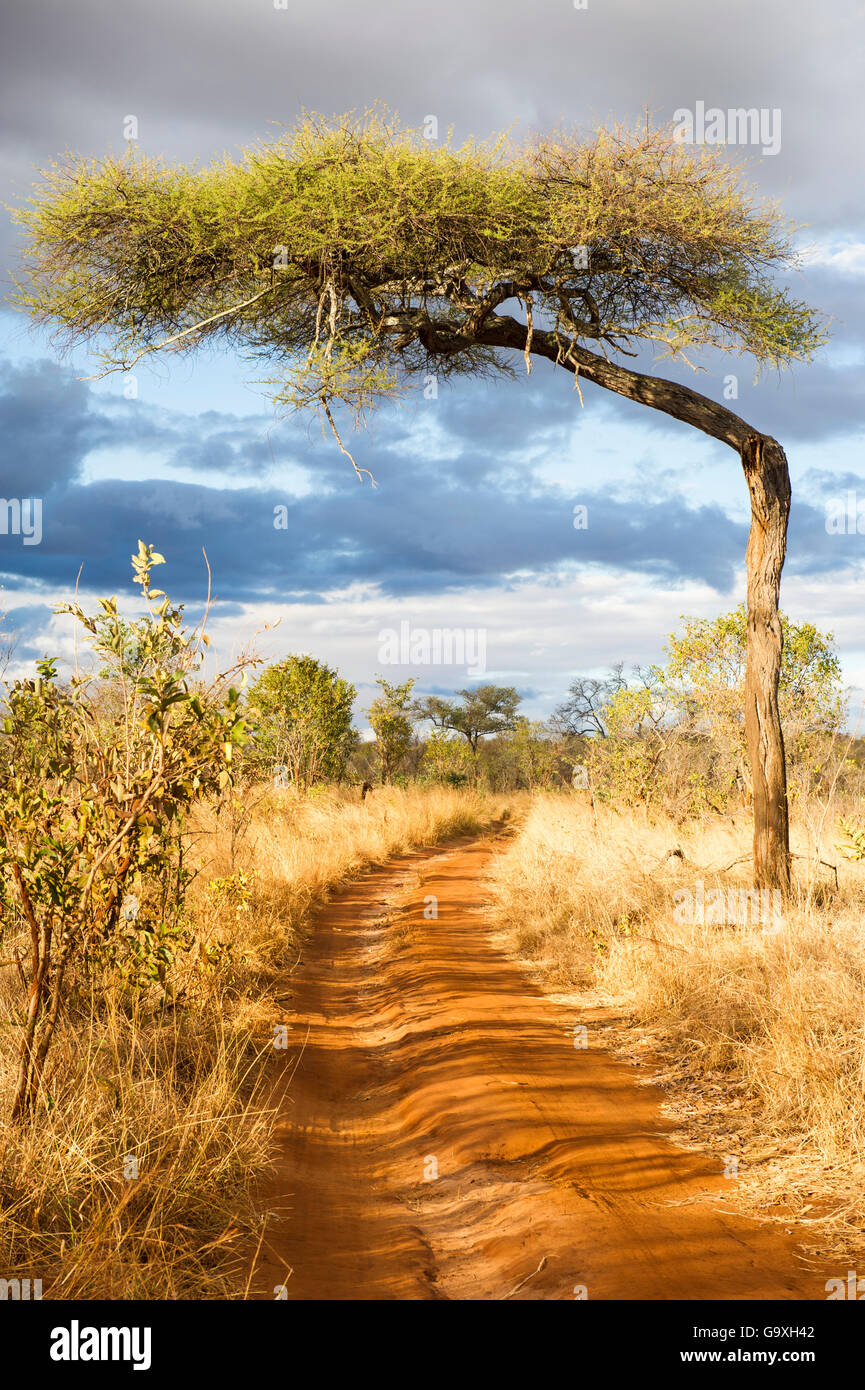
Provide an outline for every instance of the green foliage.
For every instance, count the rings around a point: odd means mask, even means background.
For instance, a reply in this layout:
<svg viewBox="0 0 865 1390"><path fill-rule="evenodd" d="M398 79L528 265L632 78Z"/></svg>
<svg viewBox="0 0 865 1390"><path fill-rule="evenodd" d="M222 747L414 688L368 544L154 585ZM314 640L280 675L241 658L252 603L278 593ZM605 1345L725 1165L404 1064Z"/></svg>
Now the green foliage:
<svg viewBox="0 0 865 1390"><path fill-rule="evenodd" d="M255 750L269 771L275 763L285 766L291 781L307 790L317 781L339 781L344 775L347 760L357 739L352 724L352 710L356 688L323 663L308 655L293 655L265 670L251 688L249 699L250 710L256 721Z"/></svg>
<svg viewBox="0 0 865 1390"><path fill-rule="evenodd" d="M383 693L374 699L368 711L371 725L376 736L382 781L388 783L392 782L411 746L413 730L411 692L416 680L410 679L401 684L390 684L380 676L376 680Z"/></svg>
<svg viewBox="0 0 865 1390"><path fill-rule="evenodd" d="M450 736L446 730L434 729L426 740L420 765L421 779L453 786L464 786L473 782L477 769L477 759L470 746L461 740Z"/></svg>
<svg viewBox="0 0 865 1390"><path fill-rule="evenodd" d="M146 643L142 643L141 636L133 621L125 618L117 612L116 605L107 607L102 613L95 615L90 644L94 652L103 657L105 662L98 672L100 679L110 682L125 682L148 674L152 668L165 660L171 661L171 634L168 627L161 632L148 632ZM153 563L163 563L162 557L154 557Z"/></svg>
<svg viewBox="0 0 865 1390"><path fill-rule="evenodd" d="M838 823L846 839L838 847L848 860L859 861L865 860L865 826L858 826L853 822L843 819Z"/></svg>
<svg viewBox="0 0 865 1390"><path fill-rule="evenodd" d="M473 753L477 752L480 739L486 735L504 733L514 728L521 698L513 687L501 687L488 684L458 691L456 699L450 700L435 696L427 697L415 703L414 712L419 719L428 720L439 730L457 732L466 738Z"/></svg>
<svg viewBox="0 0 865 1390"><path fill-rule="evenodd" d="M697 726L709 730L727 760L742 770L747 760L744 727L744 692L747 637L747 615L744 603L715 619L685 619L682 631L670 637L668 647L669 660L665 675L670 686L688 704ZM821 633L811 622L795 623L781 613L783 647L779 689L779 704L787 754L792 770L811 761L822 739L838 730L843 714L840 661L833 647L833 635Z"/></svg>
<svg viewBox="0 0 865 1390"><path fill-rule="evenodd" d="M208 690L195 687L190 677L200 664L207 639L202 629L186 629L182 610L152 585L152 569L165 560L142 542L131 563L145 603L145 615L125 624L113 598L99 600L100 614L89 616L78 603L61 605L56 611L71 614L100 654L114 659L116 688L123 696L106 705L93 696L94 676L76 676L67 686L60 682L54 658L39 662L35 679L14 681L6 695L0 738L0 759L5 773L0 790L0 888L4 933L28 935L26 998L22 1000L20 1069L15 1108L19 1116L33 1106L75 956L88 968L124 959L129 980L154 979L165 985L167 970L185 939L180 913L188 879L179 850L179 830L192 803L223 792L232 782L232 751L247 738L238 689L219 682ZM126 659L130 639L140 658L133 672Z"/></svg>
<svg viewBox="0 0 865 1390"><path fill-rule="evenodd" d="M170 981L170 976L180 954L190 951L193 944L193 929L182 915L173 911L169 920L160 919L109 939L98 955L100 963L115 963L120 977L136 990L141 990L149 984L159 986L167 998L173 998L174 991Z"/></svg>
<svg viewBox="0 0 865 1390"><path fill-rule="evenodd" d="M513 784L517 788L531 791L549 788L561 780L561 756L560 749L548 726L542 721L532 721L524 717L516 717L505 743Z"/></svg>
<svg viewBox="0 0 865 1390"><path fill-rule="evenodd" d="M219 912L228 910L235 918L249 911L250 903L253 893L254 872L236 871L229 875L208 880L207 888L215 903Z"/></svg>
<svg viewBox="0 0 865 1390"><path fill-rule="evenodd" d="M721 810L737 791L745 799L750 781L744 725L744 696L747 625L746 606L711 619L685 618L681 630L669 638L667 664L634 671L631 681L624 680L618 667L609 681L578 680L572 687L572 699L560 708L560 723L569 720L596 731L585 752L598 793L633 805L663 798L680 806L682 815ZM794 623L781 613L784 644L779 689L779 701L793 792L819 774L829 742L840 726L843 713L840 664L830 634L820 633L812 623Z"/></svg>
<svg viewBox="0 0 865 1390"><path fill-rule="evenodd" d="M705 346L747 353L771 367L810 357L826 336L813 311L778 286L778 271L795 263L791 231L772 204L758 202L721 149L682 145L671 127L601 130L584 139L559 131L517 146L500 137L486 144L432 144L381 111L326 122L309 117L280 139L201 169L166 167L141 155L91 160L71 157L45 171L35 196L16 212L27 238L28 270L15 302L39 321L52 323L72 339L107 338L106 367L127 370L142 354L166 345L181 351L218 338L279 365L273 396L294 407L318 406L340 401L357 416L426 373L510 371L500 329L515 322L531 336L551 335L560 360L575 368L574 346L600 343L605 354L627 352L635 339L653 342L675 357ZM520 319L499 311L518 301Z"/></svg>
<svg viewBox="0 0 865 1390"><path fill-rule="evenodd" d="M615 681L602 685L602 703L597 707L606 736L589 741L586 754L593 784L602 798L610 797L630 805L649 801L658 790L658 772L672 737L676 714L664 685L662 673L656 666L644 669L635 668L631 685L625 681L619 668Z"/></svg>
<svg viewBox="0 0 865 1390"><path fill-rule="evenodd" d="M198 942L198 964L206 974L220 974L224 981L233 979L236 965L235 954L235 938L244 916L250 912L254 894L256 872L237 870L231 874L210 879L207 884L208 896L213 909L209 917L211 929L207 937ZM247 958L242 954L240 958L241 963Z"/></svg>

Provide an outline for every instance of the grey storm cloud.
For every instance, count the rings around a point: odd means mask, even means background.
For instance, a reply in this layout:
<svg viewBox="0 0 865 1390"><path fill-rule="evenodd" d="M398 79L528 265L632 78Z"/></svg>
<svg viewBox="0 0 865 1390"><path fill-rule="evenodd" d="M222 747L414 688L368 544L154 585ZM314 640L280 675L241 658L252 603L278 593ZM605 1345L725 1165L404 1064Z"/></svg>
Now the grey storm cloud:
<svg viewBox="0 0 865 1390"><path fill-rule="evenodd" d="M694 509L673 494L641 502L597 486L581 491L590 518L587 530L574 530L572 500L559 488L543 485L499 449L499 468L490 470L488 445L459 432L453 455L431 460L413 455L410 424L391 434L386 451L362 436L356 447L359 461L375 469L379 487L360 486L339 451L322 443L311 453L302 451L303 428L282 426L273 435L271 460L304 464L311 487L294 497L270 478L264 483L247 461L249 435L262 428L259 416L245 422L208 412L209 435L198 417L156 412L142 403L109 402L72 377L68 369L41 363L0 370L0 467L8 495L44 495L42 543L24 548L20 536L0 535L0 573L38 585L67 585L84 562L83 583L90 589L116 588L128 574L128 556L140 536L172 554L179 597L198 594L205 546L223 597L235 602L322 592L361 581L395 595L494 584L517 571L547 572L563 565L608 563L674 579L698 575L721 589L729 586L744 545L744 530L715 505ZM168 463L194 461L215 474L250 475L250 485L197 484L158 477L81 480L88 451L135 446L139 433L148 451L161 448ZM276 529L274 508L285 506L285 527Z"/></svg>
<svg viewBox="0 0 865 1390"><path fill-rule="evenodd" d="M220 596L235 601L296 598L357 583L376 584L389 594L427 593L500 583L511 571L543 571L565 565L608 564L677 580L698 575L722 590L729 586L744 549L745 531L717 507L689 508L678 498L639 505L600 493L583 493L589 516L588 530L575 532L570 501L558 492L523 497L492 488L444 488L429 469L408 484L396 469L377 491L361 491L347 474L344 488L324 497L312 495L286 503L280 493L267 489L223 489L164 481L102 481L56 493L45 500L42 545L26 551L13 537L0 537L0 573L35 584L69 585L83 562L82 583L89 589L116 589L128 575L128 557L140 535L171 557L173 593L184 599L199 594L203 572L201 549L205 546ZM274 529L274 507L286 505L285 528Z"/></svg>
<svg viewBox="0 0 865 1390"><path fill-rule="evenodd" d="M745 527L710 500L696 507L677 494L675 471L657 465L650 496L634 495L633 484L605 485L602 461L589 456L573 478L590 518L586 530L573 529L573 498L561 488L541 482L525 457L528 445L555 453L582 419L564 372L558 381L467 384L439 399L434 417L442 443L430 457L415 447L423 411L391 412L371 436L361 435L353 444L359 463L375 472L378 488L358 484L344 458L329 440L312 441L306 421L270 423L263 416L185 415L97 394L65 368L39 361L26 368L0 364L0 468L7 496L44 496L43 543L26 549L16 536L0 536L0 573L36 584L67 585L84 562L86 587L115 589L128 576L128 557L139 536L172 553L178 596L198 595L202 571L201 548L206 547L222 597L236 602L321 593L355 583L374 583L393 596L499 584L516 572L550 573L561 567L603 563L668 582L699 578L722 591L729 588L744 555ZM161 477L81 480L89 451L139 447L167 465L201 470L210 476L201 484ZM846 561L813 521L813 485L792 520L791 569L824 569ZM307 484L297 496L279 482L282 464L301 468ZM602 410L617 408L617 399L596 392ZM285 506L285 527L274 527L274 508ZM652 413L630 405L644 423ZM679 427L699 447L703 437Z"/></svg>
<svg viewBox="0 0 865 1390"><path fill-rule="evenodd" d="M6 362L0 365L0 475L5 496L41 496L59 484L64 484L78 476L88 453L110 437L110 422L91 406L91 395L85 383L76 380L72 373L46 360L18 367Z"/></svg>
<svg viewBox="0 0 865 1390"><path fill-rule="evenodd" d="M34 0L6 10L0 67L0 177L7 202L26 192L34 173L68 148L90 156L122 149L124 117L135 115L146 153L204 162L276 133L274 122L293 123L303 108L331 113L383 101L413 125L432 114L457 137L634 119L648 106L658 120L696 104L780 110L783 141L774 157L748 151L755 183L819 238L863 234L862 130L850 97L862 78L862 7L858 0L830 0L818 8L755 0L591 0L584 11L568 0L436 0L360 6L347 0L292 1L281 11L269 0L150 0L146 6L113 5L104 0ZM708 498L696 506L677 495L675 474L656 472L648 499L605 485L601 459L586 457L578 499L589 507L589 529L573 530L570 497L534 476L532 463L565 447L582 418L631 424L637 452L665 462L662 434L693 438L695 463L724 448L648 409L585 385L584 417L567 373L538 364L528 380L517 360L511 383L443 386L433 414L417 402L401 415L388 410L355 450L381 486L359 487L344 457L306 421L276 422L271 414L181 413L101 394L51 362L0 364L0 492L44 499L44 542L25 550L14 537L0 535L0 573L34 586L70 586L83 560L87 588L116 590L129 580L128 558L139 536L157 543L170 559L169 590L193 602L201 595L205 545L220 595L234 605L271 596L313 603L334 587L370 582L395 595L503 584L520 571L553 574L562 566L608 564L671 583L699 578L725 592L744 562L745 527ZM711 353L701 376L642 351L637 368L682 380L720 400L725 374L739 377L738 413L788 446L845 435L862 428L861 368L853 365L865 327L864 278L807 264L793 291L833 317L833 348L814 364L753 384L750 362ZM826 535L818 493L793 500L789 570L809 573L844 568L854 552ZM84 482L87 459L129 449L197 481L122 476ZM279 483L281 467L302 468L308 485L300 497ZM15 262L11 230L0 218L0 275ZM273 508L287 504L286 530L273 528Z"/></svg>
<svg viewBox="0 0 865 1390"><path fill-rule="evenodd" d="M458 139L507 127L523 130L637 119L647 106L659 120L701 102L723 109L753 107L781 111L782 147L774 157L753 152L755 182L816 229L859 228L865 208L861 131L850 97L862 78L862 10L859 0L827 0L818 8L775 0L727 0L723 5L701 0L593 0L581 11L569 0L440 0L358 6L354 0L291 0L280 10L269 0L239 4L234 0L150 0L146 6L115 5L105 0L33 0L26 5L6 7L0 74L0 117L5 134L1 168L7 194L27 190L34 165L43 166L67 149L90 155L123 148L123 118L136 115L143 149L170 158L207 160L275 133L275 123L292 124L303 107L328 114L383 101L413 125L434 113L443 132L452 126Z"/></svg>

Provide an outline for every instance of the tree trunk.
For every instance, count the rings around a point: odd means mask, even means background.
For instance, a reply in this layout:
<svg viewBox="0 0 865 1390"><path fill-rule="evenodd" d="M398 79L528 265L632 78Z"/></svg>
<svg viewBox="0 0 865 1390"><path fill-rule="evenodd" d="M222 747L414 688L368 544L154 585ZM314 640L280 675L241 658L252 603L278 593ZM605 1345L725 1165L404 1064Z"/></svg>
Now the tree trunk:
<svg viewBox="0 0 865 1390"><path fill-rule="evenodd" d="M751 498L752 518L747 551L748 636L746 665L745 726L753 782L755 886L790 891L789 838L785 756L778 701L782 637L778 604L791 492L786 455L773 438L758 433L731 410L685 385L631 370L568 339L565 355L560 334L534 328L530 336L527 326L508 315L488 314L476 340L490 346L534 353L572 372L577 368L582 379L683 421L739 452ZM434 351L435 335L421 338Z"/></svg>
<svg viewBox="0 0 865 1390"><path fill-rule="evenodd" d="M782 649L782 633L779 610L780 577L785 556L791 489L786 457L779 443L768 437L755 434L748 437L741 449L742 464L750 494L752 517L746 555L748 624L745 687L745 727L753 789L754 838L753 842L755 887L790 891L788 808L785 755L778 696Z"/></svg>

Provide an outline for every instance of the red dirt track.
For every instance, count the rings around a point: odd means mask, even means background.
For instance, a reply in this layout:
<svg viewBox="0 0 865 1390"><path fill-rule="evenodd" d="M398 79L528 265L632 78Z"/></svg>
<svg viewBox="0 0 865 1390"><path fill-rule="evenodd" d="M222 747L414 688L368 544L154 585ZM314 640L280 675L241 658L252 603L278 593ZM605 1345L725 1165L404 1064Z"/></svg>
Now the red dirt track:
<svg viewBox="0 0 865 1390"><path fill-rule="evenodd" d="M631 1067L593 1043L591 1022L545 995L494 941L484 908L483 871L497 839L493 836L411 856L361 878L320 912L290 986L288 1051L274 1054L274 1086L280 1105L273 1174L261 1196L271 1216L254 1279L257 1298L273 1298L275 1286L285 1283L289 1300L574 1299L583 1285L590 1300L825 1299L825 1276L805 1265L785 1229L720 1210L719 1195L732 1191L718 1157L688 1152L671 1143L658 1089L636 1084ZM573 1028L585 1021L589 1047L575 1048ZM425 920L424 899L438 899L438 918Z"/></svg>

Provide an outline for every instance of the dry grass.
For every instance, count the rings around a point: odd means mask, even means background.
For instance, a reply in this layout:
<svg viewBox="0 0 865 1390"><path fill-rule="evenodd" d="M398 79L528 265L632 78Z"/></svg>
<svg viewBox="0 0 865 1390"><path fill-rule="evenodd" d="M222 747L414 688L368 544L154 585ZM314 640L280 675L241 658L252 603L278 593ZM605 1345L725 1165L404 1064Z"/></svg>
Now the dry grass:
<svg viewBox="0 0 865 1390"><path fill-rule="evenodd" d="M287 931L295 933L307 922L310 909L359 872L395 856L488 826L500 814L508 799L454 788L378 788L361 803L357 789L323 791L309 799L268 787L257 795L249 827L234 857L230 851L230 826L223 827L221 842L211 862L214 872L225 874L242 871L256 874L255 900L259 925L269 946L278 945Z"/></svg>
<svg viewBox="0 0 865 1390"><path fill-rule="evenodd" d="M313 908L350 877L399 853L491 824L502 802L458 790L377 790L361 805L357 792L330 792L308 799L269 788L245 794L242 803L218 818L202 816L190 834L187 860L197 871L189 901L192 944L172 972L173 998L132 992L110 974L79 982L50 1057L47 1103L27 1130L6 1125L0 1143L0 1277L41 1279L47 1298L243 1298L249 1273L240 1259L258 1222L249 1192L268 1161L272 1115L263 1104L263 1058L272 1040L273 992L294 960ZM0 1103L8 1116L13 1083L17 1029L7 1026L0 1035ZM0 971L0 1014L8 1021L21 1005L11 970Z"/></svg>
<svg viewBox="0 0 865 1390"><path fill-rule="evenodd" d="M531 961L548 988L593 987L643 1028L616 1030L612 1042L626 1050L648 1049L668 1089L673 1109L691 1142L719 1154L740 1156L741 1200L755 1209L776 1201L813 1224L815 1247L850 1251L865 1245L865 949L865 865L848 863L839 853L836 820L815 807L800 809L792 832L798 885L779 925L750 910L746 922L697 922L684 908L699 890L747 888L747 863L723 870L750 849L750 827L744 817L684 826L598 809L597 816L573 794L539 797L507 851L492 865L498 915L519 954ZM838 892L831 872L814 861L821 858L839 866Z"/></svg>

